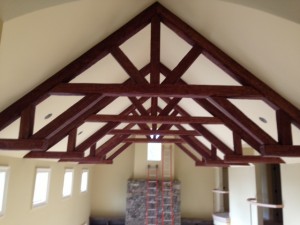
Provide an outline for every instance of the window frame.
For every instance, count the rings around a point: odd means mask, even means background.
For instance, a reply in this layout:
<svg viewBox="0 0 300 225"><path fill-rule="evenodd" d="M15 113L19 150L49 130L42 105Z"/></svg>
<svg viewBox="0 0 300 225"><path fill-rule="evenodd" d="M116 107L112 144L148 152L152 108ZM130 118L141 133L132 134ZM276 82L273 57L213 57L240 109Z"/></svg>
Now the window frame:
<svg viewBox="0 0 300 225"><path fill-rule="evenodd" d="M5 177L3 189L3 195L2 202L0 202L1 208L0 213L0 217L4 216L6 208L6 203L8 191L9 175L9 170L10 170L9 166L4 166L0 165L0 172L4 172L5 173Z"/></svg>
<svg viewBox="0 0 300 225"><path fill-rule="evenodd" d="M64 172L64 176L62 190L62 197L65 198L71 197L73 193L74 177L74 169L72 168L66 168ZM63 195L66 193L64 193L66 181L66 176L65 178L67 172L71 172L72 174L70 190L68 191L71 192L66 194L68 195Z"/></svg>
<svg viewBox="0 0 300 225"><path fill-rule="evenodd" d="M80 190L81 193L84 193L88 191L88 188L89 184L88 186L89 180L89 170L87 169L82 169L81 174ZM83 189L83 181L84 177L83 177L85 173L87 173L86 182L86 184L84 190Z"/></svg>
<svg viewBox="0 0 300 225"><path fill-rule="evenodd" d="M39 168L36 168L34 183L33 189L32 202L32 207L34 208L42 206L47 204L49 199L50 186L51 176L51 169L49 168L37 167ZM37 176L39 172L47 172L48 174L46 189L46 193L45 200L41 202L36 202L35 204L34 200L36 188L37 182L36 184L37 178Z"/></svg>

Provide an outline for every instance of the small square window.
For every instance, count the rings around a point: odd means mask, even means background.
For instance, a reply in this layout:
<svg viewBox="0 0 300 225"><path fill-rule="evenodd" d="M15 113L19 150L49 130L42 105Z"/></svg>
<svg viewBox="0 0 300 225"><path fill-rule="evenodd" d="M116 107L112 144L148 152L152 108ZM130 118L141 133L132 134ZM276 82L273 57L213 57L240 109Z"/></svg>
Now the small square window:
<svg viewBox="0 0 300 225"><path fill-rule="evenodd" d="M4 213L5 207L6 196L7 192L8 180L8 167L0 167L0 215L1 217Z"/></svg>
<svg viewBox="0 0 300 225"><path fill-rule="evenodd" d="M147 160L150 161L161 161L161 156L162 144L160 143L148 143L147 154Z"/></svg>
<svg viewBox="0 0 300 225"><path fill-rule="evenodd" d="M50 175L50 169L44 168L37 168L36 173L34 190L33 199L33 206L38 206L43 204L47 202L48 198L49 187Z"/></svg>
<svg viewBox="0 0 300 225"><path fill-rule="evenodd" d="M82 171L81 178L81 186L80 188L81 192L86 192L88 188L88 169L87 171L86 169Z"/></svg>
<svg viewBox="0 0 300 225"><path fill-rule="evenodd" d="M66 197L71 196L72 192L73 182L73 169L66 169L64 175L63 192L63 197Z"/></svg>

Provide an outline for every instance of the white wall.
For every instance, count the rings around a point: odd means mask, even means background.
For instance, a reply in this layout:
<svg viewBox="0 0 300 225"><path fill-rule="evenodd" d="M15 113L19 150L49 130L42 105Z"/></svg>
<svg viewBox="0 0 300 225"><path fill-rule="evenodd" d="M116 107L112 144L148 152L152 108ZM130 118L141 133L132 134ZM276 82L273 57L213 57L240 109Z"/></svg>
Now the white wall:
<svg viewBox="0 0 300 225"><path fill-rule="evenodd" d="M283 216L284 224L289 225L299 225L300 223L300 215L299 211L300 205L300 172L299 174L300 168L300 164L284 164L282 165L281 166L281 170L282 192L282 200L284 205L283 212Z"/></svg>
<svg viewBox="0 0 300 225"><path fill-rule="evenodd" d="M213 195L212 191L215 187L215 169L213 168L196 167L194 161L188 156L176 147L175 150L175 176L181 183L181 214L183 218L196 218L211 219L213 211Z"/></svg>
<svg viewBox="0 0 300 225"><path fill-rule="evenodd" d="M126 205L127 181L128 179L132 178L133 174L134 156L134 150L132 146L119 155L114 161L112 165L97 165L93 168L94 174L93 173L92 189L91 210L91 215L97 217L125 217Z"/></svg>
<svg viewBox="0 0 300 225"><path fill-rule="evenodd" d="M256 220L251 223L250 214L250 206L246 199L249 198L256 197L256 186L255 167L229 167L229 187L230 195L229 193L230 211L231 225L253 225L257 224ZM256 208L252 206L252 217L254 221L256 217Z"/></svg>
<svg viewBox="0 0 300 225"><path fill-rule="evenodd" d="M9 179L6 206L6 208L4 216L0 217L0 224L7 225L29 224L34 225L80 225L87 221L88 221L90 210L90 191L83 193L80 192L80 184L82 168L88 168L85 166L79 166L74 164L56 163L37 160L11 158L0 156L0 166L9 166ZM36 167L45 167L51 169L49 196L48 203L40 207L32 208L32 201L35 175ZM71 197L63 198L62 195L63 180L65 168L74 168L74 176L73 193ZM89 180L92 179L90 175Z"/></svg>

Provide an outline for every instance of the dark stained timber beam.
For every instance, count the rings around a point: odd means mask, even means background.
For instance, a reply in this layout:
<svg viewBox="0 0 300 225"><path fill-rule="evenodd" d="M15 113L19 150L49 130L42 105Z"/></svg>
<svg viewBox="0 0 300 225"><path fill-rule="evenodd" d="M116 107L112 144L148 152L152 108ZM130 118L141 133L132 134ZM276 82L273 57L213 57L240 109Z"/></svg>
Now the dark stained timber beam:
<svg viewBox="0 0 300 225"><path fill-rule="evenodd" d="M142 115L149 115L149 114L142 104L141 101L140 102L137 98L133 97L130 97L129 99L140 113Z"/></svg>
<svg viewBox="0 0 300 225"><path fill-rule="evenodd" d="M117 122L111 122L109 123L108 123L102 127L88 138L79 145L77 146L75 150L81 152L86 150L96 143L96 142L102 138L111 130L112 130L120 124Z"/></svg>
<svg viewBox="0 0 300 225"><path fill-rule="evenodd" d="M201 53L201 49L198 46L194 46L185 56L174 69L169 76L167 76L165 80L161 83L164 84L173 84L177 82L181 77L190 67L193 63L198 57Z"/></svg>
<svg viewBox="0 0 300 225"><path fill-rule="evenodd" d="M124 144L110 156L106 159L108 160L113 160L115 158L130 146L132 143L126 143Z"/></svg>
<svg viewBox="0 0 300 225"><path fill-rule="evenodd" d="M195 138L194 137L184 136L180 136L185 142L197 152L204 158L209 158L211 157L210 152L211 151L207 149L206 146L205 146Z"/></svg>
<svg viewBox="0 0 300 225"><path fill-rule="evenodd" d="M78 159L66 158L59 160L59 162L78 162L80 164L112 164L113 162L112 160L100 159L96 157L84 157L86 158L81 158L79 161Z"/></svg>
<svg viewBox="0 0 300 225"><path fill-rule="evenodd" d="M173 98L172 100L168 101L168 102L164 109L163 108L159 115L161 116L165 116L169 115L170 112L177 106L181 99L182 98Z"/></svg>
<svg viewBox="0 0 300 225"><path fill-rule="evenodd" d="M140 84L136 85L132 84L125 85L121 84L113 84L75 83L60 84L51 90L51 95L83 95L96 94L108 96L118 97L123 96L134 97L138 96L145 97L166 97L189 98L206 98L212 96L224 97L228 98L255 99L260 99L261 95L251 87L235 86L221 86L211 85L188 85L180 84L172 85L168 84L162 85L156 85L150 84L146 85Z"/></svg>
<svg viewBox="0 0 300 225"><path fill-rule="evenodd" d="M89 110L93 109L93 107L100 103L100 102L104 97L105 96L91 95L85 97L78 102L76 103L63 113L52 121L47 125L33 135L32 138L44 138L48 139L52 138L55 134L59 133L63 128L72 125L76 121L82 116L86 114L89 114Z"/></svg>
<svg viewBox="0 0 300 225"><path fill-rule="evenodd" d="M230 166L231 165L223 162L224 161L218 160L214 160L216 161L211 161L208 163L204 161L196 162L196 166L201 167L225 167L225 168Z"/></svg>
<svg viewBox="0 0 300 225"><path fill-rule="evenodd" d="M195 100L197 103L210 113L215 116L222 120L226 126L230 129L235 133L238 133L241 137L244 140L253 148L259 151L260 149L261 144L259 142L246 132L244 131L243 127L241 127L233 121L232 121L230 117L227 116L213 105L205 99L200 99L202 100Z"/></svg>
<svg viewBox="0 0 300 225"><path fill-rule="evenodd" d="M159 4L156 9L161 17L161 21L178 35L186 41L192 45L198 44L203 50L202 54L204 55L219 67L229 74L233 78L238 82L244 85L252 86L264 96L266 97L266 102L276 110L279 108L284 109L291 118L295 120L298 126L300 126L300 112L298 108L293 105L277 93L271 88L266 84L260 80L254 75L243 67L237 62L221 50L199 33L176 16L171 12Z"/></svg>
<svg viewBox="0 0 300 225"><path fill-rule="evenodd" d="M223 121L225 125L231 129L233 133L239 133L244 140L252 147L257 150L261 149L260 148L260 144L240 127L236 124L228 117L208 101L205 99L194 99L197 104L198 104L210 113L215 116L219 118ZM226 148L228 148L225 144L212 134L208 133L204 130L202 128L202 135L212 143L214 143L222 152L226 151ZM161 71L163 75L168 76L171 72L165 65L161 64L160 67ZM188 116L189 114L179 106L174 107L181 115ZM183 80L179 80L181 84L186 84ZM164 101L168 102L167 98L163 98ZM207 133L207 136L204 135L204 133ZM198 125L199 128L202 125Z"/></svg>
<svg viewBox="0 0 300 225"><path fill-rule="evenodd" d="M69 133L68 138L67 148L67 152L71 152L74 151L74 150L76 146L77 133L77 129L78 128L74 129Z"/></svg>
<svg viewBox="0 0 300 225"><path fill-rule="evenodd" d="M292 145L292 136L291 121L287 114L282 110L277 110L276 112L277 130L278 138L278 142L281 144L288 145Z"/></svg>
<svg viewBox="0 0 300 225"><path fill-rule="evenodd" d="M160 20L158 16L154 16L151 21L151 45L150 50L151 48L150 57L151 70L150 79L150 84L159 84L160 82L160 73L159 69L160 59ZM158 101L157 97L153 97L152 99L151 97L151 114L152 116L156 116L158 112L157 111ZM156 130L157 126L156 124L153 124L152 127L153 130Z"/></svg>
<svg viewBox="0 0 300 225"><path fill-rule="evenodd" d="M128 123L142 123L173 124L191 123L210 124L220 124L222 123L218 118L214 117L199 117L169 116L133 116L111 115L104 115L98 114L96 115L92 115L88 118L85 120L88 122L108 122L110 121Z"/></svg>
<svg viewBox="0 0 300 225"><path fill-rule="evenodd" d="M114 161L105 159L101 159L94 157L96 158L84 158L79 161L79 164L113 164L113 162Z"/></svg>
<svg viewBox="0 0 300 225"><path fill-rule="evenodd" d="M242 142L241 138L238 134L234 133L233 134L233 141L234 149L234 153L238 155L242 155L243 154L242 147Z"/></svg>
<svg viewBox="0 0 300 225"><path fill-rule="evenodd" d="M150 62L151 72L150 79L150 83L153 84L159 84L159 78L160 70L159 72L160 56L160 20L159 16L155 15L156 16L152 17L151 24L151 43Z"/></svg>
<svg viewBox="0 0 300 225"><path fill-rule="evenodd" d="M96 155L96 143L94 144L90 147L90 152L89 156L91 157L95 157Z"/></svg>
<svg viewBox="0 0 300 225"><path fill-rule="evenodd" d="M216 107L224 114L227 116L239 126L246 132L255 139L261 144L276 144L277 142L257 125L244 114L235 106L229 101L226 99L217 97L213 97L208 99L210 103L211 103Z"/></svg>
<svg viewBox="0 0 300 225"><path fill-rule="evenodd" d="M137 124L137 127L138 125L141 130L145 130L150 131L151 130L149 126L146 124ZM135 111L133 111L131 112L133 116L137 116L139 114ZM149 139L152 137L148 136L146 137ZM140 98L139 100L141 100Z"/></svg>
<svg viewBox="0 0 300 225"><path fill-rule="evenodd" d="M40 151L44 151L46 150L48 146L48 142L46 140L40 139L0 139L0 149L5 150L21 150Z"/></svg>
<svg viewBox="0 0 300 225"><path fill-rule="evenodd" d="M79 160L84 157L84 153L82 152L30 152L23 158L46 158L57 159L61 159L65 158L68 159L72 159Z"/></svg>
<svg viewBox="0 0 300 225"><path fill-rule="evenodd" d="M118 62L123 68L126 72L131 78L134 82L142 84L146 84L148 83L146 79L142 76L138 70L128 58L120 48L117 47L113 49L111 53Z"/></svg>
<svg viewBox="0 0 300 225"><path fill-rule="evenodd" d="M96 149L96 156L99 158L101 158L111 151L117 146L124 140L130 136L131 135L116 135L110 139L106 142ZM146 139L149 140L151 139Z"/></svg>
<svg viewBox="0 0 300 225"><path fill-rule="evenodd" d="M212 160L216 160L217 158L217 149L213 144L211 147L211 156Z"/></svg>
<svg viewBox="0 0 300 225"><path fill-rule="evenodd" d="M69 118L68 117L68 110L64 112L66 112L66 114L62 113L61 116L64 116L66 122L69 122L72 118L77 117L72 123L65 123L61 124L59 122L55 130L55 123L57 123L56 119L60 118L60 116L51 122L39 131L39 132L43 130L47 132L48 128L48 126L54 126L53 128L55 133L49 141L49 147L53 147L52 146L60 141L74 129L82 125L87 117L96 113L104 108L112 102L113 102L115 98L109 98L105 97L107 98L102 99L87 111L86 110L85 108L81 108L82 106L78 107L76 112L76 107L74 107L75 109L74 117L72 113L71 118ZM35 135L39 134L37 132ZM54 124L51 123L53 122Z"/></svg>
<svg viewBox="0 0 300 225"><path fill-rule="evenodd" d="M22 111L21 116L20 126L19 133L19 138L22 139L26 139L30 137L33 133L34 123L35 111L35 107L34 105L30 105L30 106L26 108L26 109Z"/></svg>
<svg viewBox="0 0 300 225"><path fill-rule="evenodd" d="M142 12L123 26L98 44L93 47L78 58L65 67L41 84L35 88L30 92L11 105L6 109L0 113L0 130L1 130L18 118L21 114L22 111L32 104L36 105L47 96L49 91L59 83L66 83L70 81L83 72L89 68L108 54L109 54L112 47L119 46L134 35L144 28L148 24L150 23L151 19L156 13L156 11L158 4L156 3L151 6Z"/></svg>
<svg viewBox="0 0 300 225"><path fill-rule="evenodd" d="M203 126L200 124L191 124L189 125L193 128L200 134L210 142L217 148L221 150L224 154L232 154L232 150L207 129ZM190 117L189 113L188 113L179 106L178 105L174 105L175 111L176 109L175 113L177 114L176 111L182 115L183 116L185 116ZM163 100L169 104L174 100L173 98L171 101L165 98Z"/></svg>
<svg viewBox="0 0 300 225"><path fill-rule="evenodd" d="M130 136L130 134L125 134L123 135L116 135L111 138L96 149L96 155L98 158L102 158L103 157L109 152L115 148L118 144ZM129 124L123 129L131 129L136 124Z"/></svg>
<svg viewBox="0 0 300 225"><path fill-rule="evenodd" d="M225 163L230 163L228 164L235 163L258 163L271 164L275 164L284 163L284 162L281 158L277 157L268 157L258 156L240 155L225 155L224 160Z"/></svg>
<svg viewBox="0 0 300 225"><path fill-rule="evenodd" d="M75 151L84 151L89 148L94 144L100 139L106 135L106 133L113 129L119 125L119 123L113 122L109 122L93 134L79 145L75 148ZM135 109L134 106L130 106L127 108L122 112L121 111L121 115L127 115L133 111ZM141 99L141 101L144 101L146 99Z"/></svg>
<svg viewBox="0 0 300 225"><path fill-rule="evenodd" d="M170 135L175 136L179 135L194 136L201 136L197 131L187 130L140 130L122 129L117 129L110 131L109 134L121 134L140 135L159 135L168 136Z"/></svg>
<svg viewBox="0 0 300 225"><path fill-rule="evenodd" d="M272 156L289 157L300 157L300 146L286 145L265 145L261 147L261 150L265 157L266 156Z"/></svg>
<svg viewBox="0 0 300 225"><path fill-rule="evenodd" d="M151 140L143 138L130 138L123 140L123 142L132 143L183 143L185 142L181 139L175 138L164 138L159 140L155 139L151 139Z"/></svg>
<svg viewBox="0 0 300 225"><path fill-rule="evenodd" d="M221 150L224 154L233 154L233 151L225 144L212 133L206 128L200 124L190 124L192 127L193 128L197 131L211 143L217 148Z"/></svg>
<svg viewBox="0 0 300 225"><path fill-rule="evenodd" d="M210 165L214 166L212 165L220 163L221 165L222 163L226 165L227 164L229 166L249 166L249 164L247 163L242 163L238 162L232 163L231 164L227 163L223 160L217 159L219 160L206 160L208 159L204 160L206 164L206 165Z"/></svg>
<svg viewBox="0 0 300 225"><path fill-rule="evenodd" d="M194 163L201 162L199 161L202 160L197 157L192 153L191 152L190 150L186 148L183 144L179 143L175 143L176 147L177 145L178 147L179 148L192 159L196 162Z"/></svg>

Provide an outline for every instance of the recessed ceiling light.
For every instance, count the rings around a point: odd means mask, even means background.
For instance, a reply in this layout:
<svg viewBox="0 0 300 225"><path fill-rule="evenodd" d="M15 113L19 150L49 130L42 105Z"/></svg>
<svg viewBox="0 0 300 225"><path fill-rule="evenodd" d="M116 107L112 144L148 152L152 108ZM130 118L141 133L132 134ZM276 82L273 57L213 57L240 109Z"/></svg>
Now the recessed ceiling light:
<svg viewBox="0 0 300 225"><path fill-rule="evenodd" d="M44 118L45 120L50 118L51 116L52 118L52 113L47 114Z"/></svg>
<svg viewBox="0 0 300 225"><path fill-rule="evenodd" d="M267 123L268 122L265 118L261 117L259 117L259 120L264 123Z"/></svg>

